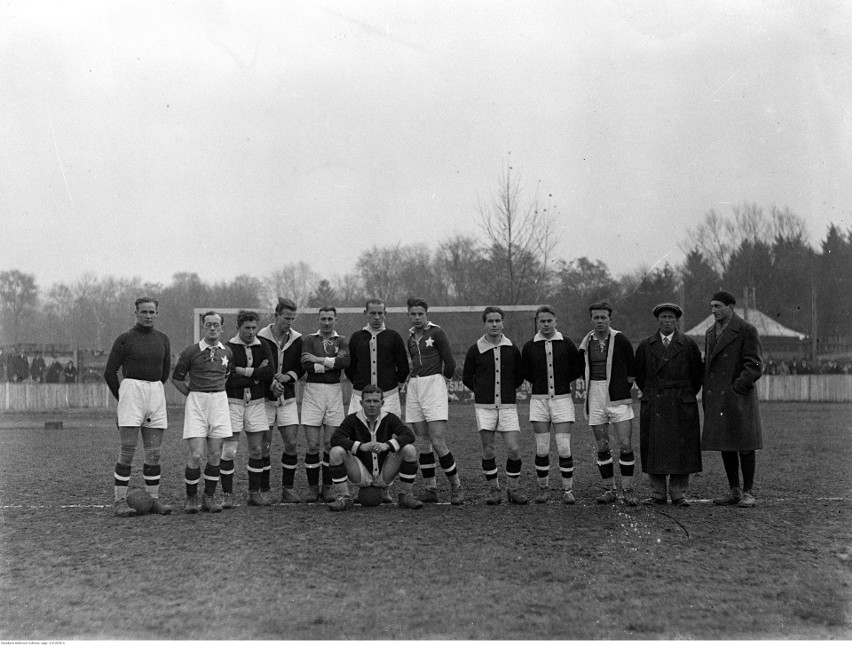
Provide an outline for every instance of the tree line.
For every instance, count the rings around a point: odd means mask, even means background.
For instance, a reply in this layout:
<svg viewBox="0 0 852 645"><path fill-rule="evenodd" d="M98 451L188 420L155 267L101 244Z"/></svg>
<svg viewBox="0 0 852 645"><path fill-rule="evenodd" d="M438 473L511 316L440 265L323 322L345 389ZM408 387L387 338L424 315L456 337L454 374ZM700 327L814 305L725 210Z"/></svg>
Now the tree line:
<svg viewBox="0 0 852 645"><path fill-rule="evenodd" d="M284 264L263 276L239 275L231 280L208 282L191 272L176 273L168 285L131 278L86 274L41 290L34 275L15 270L0 271L0 343L63 344L97 350L108 350L114 338L132 324L132 301L142 293L158 298L163 315L157 326L180 348L192 341L192 308L201 306L258 308L271 306L278 295L287 295L301 307L362 306L366 297L379 296L390 306L401 306L413 294L435 305L532 304L551 303L564 313L559 328L576 337L588 329L588 304L605 299L615 306L614 325L636 341L654 328L649 316L654 305L665 300L679 302L686 312L680 328L685 331L709 315L709 296L721 287L740 297L746 287L754 289L756 307L785 326L810 335L812 323L812 293L816 298L818 339L848 336L852 311L852 232L832 224L816 249L808 242L804 220L789 210L744 203L723 214L711 209L680 243L686 257L680 265L644 266L615 277L604 262L583 257L567 260L553 257L554 225L559 213L548 199L521 200L519 180L507 166L493 202L480 205L481 229L478 235L455 235L432 248L422 244L375 245L359 254L353 273L326 276L305 262Z"/></svg>

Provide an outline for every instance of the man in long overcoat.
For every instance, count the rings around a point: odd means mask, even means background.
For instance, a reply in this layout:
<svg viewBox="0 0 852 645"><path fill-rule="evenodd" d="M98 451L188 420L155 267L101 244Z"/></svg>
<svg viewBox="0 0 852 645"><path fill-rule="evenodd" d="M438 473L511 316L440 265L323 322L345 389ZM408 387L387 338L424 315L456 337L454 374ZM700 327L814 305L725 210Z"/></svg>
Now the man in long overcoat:
<svg viewBox="0 0 852 645"><path fill-rule="evenodd" d="M704 425L702 440L702 451L721 451L724 465L730 488L730 494L713 500L715 504L751 507L755 505L753 486L756 464L755 450L763 448L760 417L755 384L762 374L761 344L756 328L734 313L735 297L726 290L713 294L710 305L716 322L706 331L704 389L703 393ZM743 476L741 489L739 476L740 468Z"/></svg>
<svg viewBox="0 0 852 645"><path fill-rule="evenodd" d="M690 473L700 472L702 467L699 410L696 396L702 385L703 365L700 351L695 341L678 331L677 324L683 313L678 304L662 303L653 308L653 314L657 319L658 331L641 342L636 353L636 384L642 392L640 419L640 453L642 469L649 477L652 495L642 503L666 505L669 494L673 505L689 506L686 496Z"/></svg>

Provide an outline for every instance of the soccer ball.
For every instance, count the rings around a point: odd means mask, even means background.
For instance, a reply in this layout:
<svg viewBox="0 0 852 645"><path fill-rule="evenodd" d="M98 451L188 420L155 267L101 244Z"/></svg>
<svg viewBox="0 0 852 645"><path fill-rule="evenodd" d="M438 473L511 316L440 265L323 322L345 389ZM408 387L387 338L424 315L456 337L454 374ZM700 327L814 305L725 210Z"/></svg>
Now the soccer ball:
<svg viewBox="0 0 852 645"><path fill-rule="evenodd" d="M383 495L383 489L376 486L364 486L359 489L358 496L358 500L362 506L367 507L380 506Z"/></svg>
<svg viewBox="0 0 852 645"><path fill-rule="evenodd" d="M126 496L127 504L136 511L138 515L143 515L149 513L154 505L155 500L146 490L136 489L135 490L129 491Z"/></svg>

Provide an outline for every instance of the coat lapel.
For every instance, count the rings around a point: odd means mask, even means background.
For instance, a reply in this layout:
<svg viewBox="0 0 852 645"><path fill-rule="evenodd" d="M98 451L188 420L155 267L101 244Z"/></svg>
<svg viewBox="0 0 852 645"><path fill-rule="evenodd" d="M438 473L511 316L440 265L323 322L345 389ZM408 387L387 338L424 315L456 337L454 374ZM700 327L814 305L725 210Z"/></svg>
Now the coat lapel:
<svg viewBox="0 0 852 645"><path fill-rule="evenodd" d="M735 314L734 314L726 327L718 338L711 358L715 358L721 351L737 337L740 331L741 323L741 319ZM715 334L715 327L712 327L709 333Z"/></svg>

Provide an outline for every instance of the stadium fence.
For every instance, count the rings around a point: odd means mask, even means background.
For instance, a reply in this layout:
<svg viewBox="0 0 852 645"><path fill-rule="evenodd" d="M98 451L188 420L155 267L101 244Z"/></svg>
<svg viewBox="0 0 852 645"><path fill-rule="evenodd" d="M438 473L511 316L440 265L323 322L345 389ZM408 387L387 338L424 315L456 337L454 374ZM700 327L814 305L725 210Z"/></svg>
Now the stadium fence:
<svg viewBox="0 0 852 645"><path fill-rule="evenodd" d="M105 383L67 384L9 383L0 383L0 412L33 412L72 409L115 409L116 403ZM852 402L852 375L764 375L757 383L758 396L761 401L813 402ZM463 404L470 403L470 394L459 380L454 380L449 389L455 403ZM165 386L166 398L169 405L183 405L184 398L169 381ZM584 395L581 380L575 393L575 401L583 401ZM344 382L344 399L348 398L350 385ZM527 383L519 398L524 399L529 387Z"/></svg>

